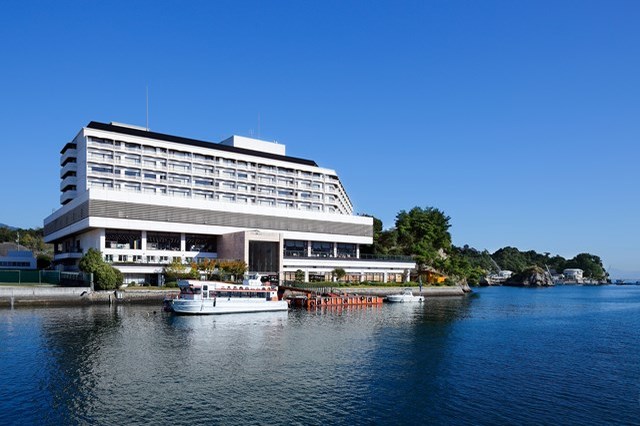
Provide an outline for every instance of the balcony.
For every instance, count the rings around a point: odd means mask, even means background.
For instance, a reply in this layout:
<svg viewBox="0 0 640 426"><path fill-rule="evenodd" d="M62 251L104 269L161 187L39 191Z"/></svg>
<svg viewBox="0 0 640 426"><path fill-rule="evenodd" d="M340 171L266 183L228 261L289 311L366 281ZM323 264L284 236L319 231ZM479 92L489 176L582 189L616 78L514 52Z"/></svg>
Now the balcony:
<svg viewBox="0 0 640 426"><path fill-rule="evenodd" d="M325 259L330 260L353 261L373 261L388 262L392 261L399 262L415 262L411 256L395 255L380 255L362 254L359 258L355 256L355 254L340 253L336 256L328 253L313 253L309 256L306 252L296 251L289 251L285 250L283 254L283 258L298 259Z"/></svg>
<svg viewBox="0 0 640 426"><path fill-rule="evenodd" d="M54 260L69 259L79 259L83 257L83 251L81 247L72 247L57 251L54 252Z"/></svg>
<svg viewBox="0 0 640 426"><path fill-rule="evenodd" d="M63 178L65 174L67 174L69 172L77 172L77 163L73 162L74 163L68 163L61 168L60 173L60 178Z"/></svg>
<svg viewBox="0 0 640 426"><path fill-rule="evenodd" d="M75 163L77 158L77 150L75 149L68 149L61 155L60 160L60 165L63 166L68 162L71 161Z"/></svg>
<svg viewBox="0 0 640 426"><path fill-rule="evenodd" d="M68 191L63 192L60 197L60 203L63 205L67 203L76 197L78 191L74 190L66 190Z"/></svg>
<svg viewBox="0 0 640 426"><path fill-rule="evenodd" d="M68 187L70 186L74 186L74 188L77 184L77 177L75 176L67 176L61 181L60 186L60 190L63 191Z"/></svg>

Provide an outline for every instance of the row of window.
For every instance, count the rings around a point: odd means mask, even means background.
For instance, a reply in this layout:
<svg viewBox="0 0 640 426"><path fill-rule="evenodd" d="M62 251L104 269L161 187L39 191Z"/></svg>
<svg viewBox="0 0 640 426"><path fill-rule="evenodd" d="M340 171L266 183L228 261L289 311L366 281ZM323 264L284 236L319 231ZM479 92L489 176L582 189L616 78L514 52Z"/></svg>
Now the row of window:
<svg viewBox="0 0 640 426"><path fill-rule="evenodd" d="M279 197L297 197L321 202L324 199L329 202L333 202L337 200L336 195L330 195L324 196L320 193L305 191L296 192L290 189L277 189L276 187L260 186L224 181L215 181L212 179L194 178L193 185L205 188L211 187L228 191L253 192L264 195L276 195ZM187 186L191 184L190 176L180 175L169 175L163 174L159 175L144 171L144 181L157 181ZM89 177L90 186L97 186L103 188L114 188L112 181L109 179L103 178ZM114 174L122 174L122 176L134 179L141 177L140 170L116 170ZM99 166L92 166L92 172L98 174L111 174L111 170L105 167ZM139 183L133 182L130 188L141 188ZM120 182L116 181L116 183L121 185L129 182Z"/></svg>
<svg viewBox="0 0 640 426"><path fill-rule="evenodd" d="M0 267L30 267L31 263L30 262L18 261L0 261Z"/></svg>
<svg viewBox="0 0 640 426"><path fill-rule="evenodd" d="M160 264L167 264L172 263L176 258L182 262L186 263L190 263L196 260L202 260L202 258L185 257L184 260L179 256L175 257L169 256L153 256L131 255L122 255L104 254L104 260L109 263L137 263Z"/></svg>
<svg viewBox="0 0 640 426"><path fill-rule="evenodd" d="M363 281L372 282L384 282L385 277L384 273L364 273L360 274L346 274L340 281L358 283ZM319 272L309 272L308 276L309 282L320 282L324 281L328 282L333 280L333 276L331 272L317 273ZM387 273L386 282L391 283L399 283L403 282L403 273ZM296 272L284 272L284 281L296 281Z"/></svg>
<svg viewBox="0 0 640 426"><path fill-rule="evenodd" d="M346 243L338 243L313 241L309 242L301 240L285 240L283 245L284 249L284 255L288 257L328 257L351 258L357 257L357 248L356 244Z"/></svg>
<svg viewBox="0 0 640 426"><path fill-rule="evenodd" d="M321 211L334 212L338 211L336 205L324 205L308 202L296 202L289 200L279 200L267 197L259 197L230 193L208 191L175 187L170 187L143 184L135 182L118 181L114 182L108 179L89 178L89 188L112 189L134 192L141 192L149 194L155 194L182 197L191 197L206 200L214 200L246 204L253 204L264 206L291 208L314 211ZM300 197L312 201L322 202L321 198L317 196L305 196L301 194ZM336 202L335 198L327 197L328 202ZM272 192L263 192L262 195L276 195ZM221 187L221 189L231 190L233 188ZM75 189L74 185L71 189Z"/></svg>
<svg viewBox="0 0 640 426"><path fill-rule="evenodd" d="M143 249L142 244L142 231L116 230L107 230L105 236L105 248L112 249ZM171 233L147 232L146 237L146 250L180 251L182 234ZM185 247L187 251L192 251L217 252L217 241L215 236L196 234L185 234Z"/></svg>
<svg viewBox="0 0 640 426"><path fill-rule="evenodd" d="M305 257L309 255L319 257L357 257L357 245L352 243L338 243L318 241L290 240L284 240L283 247L285 256L296 256ZM142 231L118 230L107 230L105 234L105 248L112 249L132 249L137 250L142 249ZM146 235L146 250L178 251L181 249L182 236L178 233L149 232ZM185 246L187 251L194 251L217 252L217 236L194 234L185 234Z"/></svg>
<svg viewBox="0 0 640 426"><path fill-rule="evenodd" d="M191 175L174 174L155 170L146 170L135 168L121 168L113 165L103 164L89 163L88 166L90 172L94 174L110 175L114 174L131 178L138 178L142 177L146 180L165 180L188 184L191 182ZM289 188L296 188L295 183L279 179L269 179L258 176L257 183L275 184ZM320 191L323 191L323 185L318 183L304 182L298 182L297 188ZM215 179L193 175L193 182L200 185L213 185ZM223 181L232 187L236 185L235 179L235 173L230 173L222 172L220 177L232 180L231 182ZM255 180L255 175L248 175L245 173L238 173L238 180ZM329 192L335 192L338 188L333 185L327 185L325 189ZM280 189L283 193L287 192L292 194L294 189ZM237 183L237 185L244 185L241 183Z"/></svg>
<svg viewBox="0 0 640 426"><path fill-rule="evenodd" d="M143 155L147 156L159 155L163 157L158 160L165 162L165 156L172 158L187 160L188 162L209 164L214 163L222 164L228 167L234 167L259 170L268 172L292 175L299 173L304 176L320 179L325 175L319 173L306 171L302 171L291 168L263 164L201 154L140 144L93 137L88 137L89 152L97 154L102 153L113 160L113 150L123 149L128 152L135 153L139 152L141 154L131 154L139 159ZM334 178L330 174L329 178Z"/></svg>
<svg viewBox="0 0 640 426"><path fill-rule="evenodd" d="M192 179L196 179L196 174L219 176L227 179L252 181L280 186L307 189L313 191L339 192L344 195L327 201L337 202L342 208L331 207L327 210L351 213L351 206L339 183L337 176L250 162L140 144L115 140L89 137L88 157L104 162L115 161L115 167L122 163L175 171L189 173L187 177L176 177L170 181L182 185L189 185ZM118 169L111 165L111 169L96 169L95 173L103 174L110 173L118 174L118 170L122 170L120 174L128 178L151 180L167 180L167 174L157 170L147 172L139 169L133 170ZM320 202L319 196L301 194L300 198L310 198ZM198 179L197 185L202 186L211 184L205 179ZM176 196L190 196L183 191L174 191ZM137 191L141 189L129 186L125 189ZM323 183L325 179L332 181L332 183Z"/></svg>

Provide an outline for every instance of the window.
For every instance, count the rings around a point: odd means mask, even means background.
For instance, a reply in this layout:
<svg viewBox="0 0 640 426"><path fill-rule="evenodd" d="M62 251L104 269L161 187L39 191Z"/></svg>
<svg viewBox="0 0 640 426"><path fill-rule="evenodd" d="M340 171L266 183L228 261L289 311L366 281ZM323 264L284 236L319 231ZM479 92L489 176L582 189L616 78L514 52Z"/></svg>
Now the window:
<svg viewBox="0 0 640 426"><path fill-rule="evenodd" d="M307 242L300 240L284 240L283 244L284 252L284 256L289 257L307 257Z"/></svg>
<svg viewBox="0 0 640 426"><path fill-rule="evenodd" d="M147 232L147 250L167 250L176 251L180 250L180 234L174 233L169 233Z"/></svg>
<svg viewBox="0 0 640 426"><path fill-rule="evenodd" d="M139 150L141 149L141 145L133 143L126 142L125 144L125 148L128 150Z"/></svg>
<svg viewBox="0 0 640 426"><path fill-rule="evenodd" d="M319 257L332 257L333 253L333 243L327 242L312 242L311 251L312 256Z"/></svg>
<svg viewBox="0 0 640 426"><path fill-rule="evenodd" d="M194 190L194 192L193 193L195 198L206 199L212 199L214 198L214 194L212 192L208 191L202 191Z"/></svg>
<svg viewBox="0 0 640 426"><path fill-rule="evenodd" d="M213 181L212 179L208 179L195 177L194 180L194 184L200 186L211 186L213 185Z"/></svg>
<svg viewBox="0 0 640 426"><path fill-rule="evenodd" d="M141 162L140 157L139 155L126 155L124 158L125 163L135 164L139 164Z"/></svg>
<svg viewBox="0 0 640 426"><path fill-rule="evenodd" d="M355 258L356 256L356 246L355 244L343 243L338 243L337 246L337 256L343 258Z"/></svg>
<svg viewBox="0 0 640 426"><path fill-rule="evenodd" d="M138 183L125 183L124 186L124 190L134 192L140 192L141 188L141 185Z"/></svg>
<svg viewBox="0 0 640 426"><path fill-rule="evenodd" d="M110 174L113 173L113 168L110 166L105 166L91 165L91 172L96 173Z"/></svg>
<svg viewBox="0 0 640 426"><path fill-rule="evenodd" d="M105 248L116 249L141 249L141 231L115 230L107 230L105 236Z"/></svg>
<svg viewBox="0 0 640 426"><path fill-rule="evenodd" d="M108 180L100 179L89 179L89 187L96 188L113 188L113 184L112 181ZM76 189L75 187L71 189Z"/></svg>
<svg viewBox="0 0 640 426"><path fill-rule="evenodd" d="M202 235L196 234L185 234L186 242L186 250L188 251L217 252L217 241L215 236Z"/></svg>

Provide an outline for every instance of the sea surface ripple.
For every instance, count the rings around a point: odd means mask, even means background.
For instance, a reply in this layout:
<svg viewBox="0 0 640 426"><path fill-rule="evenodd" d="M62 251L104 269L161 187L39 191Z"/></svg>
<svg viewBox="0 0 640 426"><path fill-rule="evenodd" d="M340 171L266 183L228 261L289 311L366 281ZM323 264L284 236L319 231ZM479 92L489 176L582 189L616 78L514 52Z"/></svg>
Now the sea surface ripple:
<svg viewBox="0 0 640 426"><path fill-rule="evenodd" d="M26 308L0 310L0 424L223 424L227 425L302 424L375 425L384 424L631 424L640 425L640 286L568 287L541 289L483 288L466 297L429 299L423 304L386 304L380 307L213 316L180 317L161 312L159 307L126 305L64 308Z"/></svg>

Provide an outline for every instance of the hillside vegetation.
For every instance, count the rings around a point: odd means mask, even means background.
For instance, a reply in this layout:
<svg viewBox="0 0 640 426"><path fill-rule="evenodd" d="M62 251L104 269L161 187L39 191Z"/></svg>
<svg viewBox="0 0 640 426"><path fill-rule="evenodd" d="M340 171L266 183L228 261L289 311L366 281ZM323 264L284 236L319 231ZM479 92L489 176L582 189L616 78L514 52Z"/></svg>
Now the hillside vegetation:
<svg viewBox="0 0 640 426"><path fill-rule="evenodd" d="M541 254L532 250L524 251L508 246L491 253L485 250L481 251L467 245L459 247L452 244L450 232L450 217L435 207L415 207L408 211L402 210L397 214L394 227L384 230L381 221L373 216L374 224L373 245L361 248L361 253L385 255L398 254L413 256L417 264L418 271L436 270L459 282L466 282L472 285L478 284L484 276L499 269L512 271L517 274L532 267L556 269L559 273L568 268L583 269L585 278L590 278L601 281L607 280L608 275L599 256L587 253L581 253L570 259L566 259L558 255L552 256L547 252Z"/></svg>

